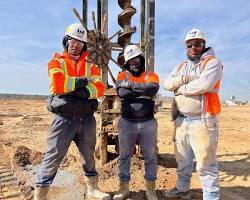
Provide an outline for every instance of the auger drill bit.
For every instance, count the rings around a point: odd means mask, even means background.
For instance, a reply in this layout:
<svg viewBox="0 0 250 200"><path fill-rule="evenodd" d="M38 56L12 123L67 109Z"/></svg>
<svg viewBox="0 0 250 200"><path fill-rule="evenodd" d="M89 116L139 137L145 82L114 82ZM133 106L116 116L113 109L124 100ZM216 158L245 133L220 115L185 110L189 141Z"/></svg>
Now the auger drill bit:
<svg viewBox="0 0 250 200"><path fill-rule="evenodd" d="M130 43L131 38L132 34L136 32L136 28L135 27L131 27L131 20L132 16L136 13L136 9L135 8L131 6L131 0L118 0L119 7L120 6L123 10L123 11L118 17L118 24L123 28L122 32L119 33L118 38L118 43L123 49L127 46L126 45ZM122 51L119 55L117 60L120 66L121 64L121 67L124 63L124 58L123 53Z"/></svg>

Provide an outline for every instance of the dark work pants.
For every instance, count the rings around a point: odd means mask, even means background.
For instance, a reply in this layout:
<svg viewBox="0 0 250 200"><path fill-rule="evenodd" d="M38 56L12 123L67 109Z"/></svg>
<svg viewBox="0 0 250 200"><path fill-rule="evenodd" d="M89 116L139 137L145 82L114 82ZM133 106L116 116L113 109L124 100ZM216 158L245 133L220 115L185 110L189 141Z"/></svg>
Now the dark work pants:
<svg viewBox="0 0 250 200"><path fill-rule="evenodd" d="M144 160L145 166L145 179L148 181L155 181L157 173L157 155L156 151L157 147L157 131L158 125L156 119L153 119L140 122L134 122L121 118L119 122L118 129L119 146L120 150L119 159L119 176L120 180L126 182L130 180L130 162L137 139L140 145Z"/></svg>
<svg viewBox="0 0 250 200"><path fill-rule="evenodd" d="M38 178L36 184L38 186L47 186L51 185L60 164L62 160L66 154L71 143L73 141L76 143L82 159L82 165L84 172L85 176L93 176L97 175L95 167L94 153L95 149L96 139L96 122L94 116L89 116L82 118L75 118L65 117L54 115L52 123L49 130L47 144L48 142L48 146L38 174Z"/></svg>

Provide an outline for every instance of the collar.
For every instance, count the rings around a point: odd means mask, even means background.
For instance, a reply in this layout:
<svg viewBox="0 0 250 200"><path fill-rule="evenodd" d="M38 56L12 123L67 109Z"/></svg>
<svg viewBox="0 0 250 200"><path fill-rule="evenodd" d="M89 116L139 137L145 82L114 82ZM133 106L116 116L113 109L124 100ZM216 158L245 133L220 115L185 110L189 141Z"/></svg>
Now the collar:
<svg viewBox="0 0 250 200"><path fill-rule="evenodd" d="M71 60L75 60L71 57L73 56L71 56L64 50L62 55L60 55L61 58L65 58ZM81 60L85 60L88 54L88 51L84 51L78 59L77 61Z"/></svg>

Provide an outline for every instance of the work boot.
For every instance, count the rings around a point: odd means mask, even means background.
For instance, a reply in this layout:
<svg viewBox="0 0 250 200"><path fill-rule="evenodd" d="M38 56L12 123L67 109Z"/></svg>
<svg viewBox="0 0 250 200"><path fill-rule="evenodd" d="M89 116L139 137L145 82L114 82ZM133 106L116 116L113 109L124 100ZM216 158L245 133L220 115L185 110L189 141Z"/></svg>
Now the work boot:
<svg viewBox="0 0 250 200"><path fill-rule="evenodd" d="M146 195L148 200L158 200L157 193L156 195L155 188L155 181L147 181L146 184Z"/></svg>
<svg viewBox="0 0 250 200"><path fill-rule="evenodd" d="M49 186L45 187L37 186L35 186L34 195L34 200L48 200L47 195L49 191Z"/></svg>
<svg viewBox="0 0 250 200"><path fill-rule="evenodd" d="M171 197L171 198L175 197L179 197L183 199L191 199L191 192L189 191L184 192L180 191L175 187L176 188L173 188L169 190L164 190L163 192L163 196L166 197Z"/></svg>
<svg viewBox="0 0 250 200"><path fill-rule="evenodd" d="M100 190L98 186L98 176L85 176L85 180L87 188L87 197L90 198L98 200L111 200L111 198L109 194L102 192Z"/></svg>
<svg viewBox="0 0 250 200"><path fill-rule="evenodd" d="M122 200L126 198L129 194L129 182L124 181L120 181L119 186L119 191L114 195L113 200Z"/></svg>

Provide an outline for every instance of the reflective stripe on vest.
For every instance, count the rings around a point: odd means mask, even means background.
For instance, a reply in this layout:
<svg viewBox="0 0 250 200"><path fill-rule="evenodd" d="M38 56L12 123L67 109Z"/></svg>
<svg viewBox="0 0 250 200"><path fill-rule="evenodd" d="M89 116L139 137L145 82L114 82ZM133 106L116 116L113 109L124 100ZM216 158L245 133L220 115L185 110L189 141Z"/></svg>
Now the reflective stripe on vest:
<svg viewBox="0 0 250 200"><path fill-rule="evenodd" d="M91 64L87 59L86 57L85 64L85 77L90 78L91 76Z"/></svg>
<svg viewBox="0 0 250 200"><path fill-rule="evenodd" d="M93 83L89 83L89 84L85 86L85 87L89 90L90 96L89 98L91 99L99 97L98 96L98 91L94 84Z"/></svg>
<svg viewBox="0 0 250 200"><path fill-rule="evenodd" d="M58 58L55 60L59 61L60 64L62 68L64 74L67 75L68 75L67 66L65 61L61 58Z"/></svg>
<svg viewBox="0 0 250 200"><path fill-rule="evenodd" d="M75 87L75 77L70 77L68 74L67 65L65 61L61 58L58 58L55 60L59 61L60 64L63 72L65 76L64 85L64 92L69 92L74 91Z"/></svg>
<svg viewBox="0 0 250 200"><path fill-rule="evenodd" d="M75 89L75 77L70 77L68 74L67 65L64 59L60 58L55 59L60 63L62 70L61 72L63 72L65 76L64 87L64 92L68 92L76 90ZM85 87L87 87L90 93L90 98L95 98L98 94L98 92L94 85L89 84L89 85ZM86 61L85 64L85 72L84 76L90 78L91 76L91 63L88 61ZM95 82L97 81L97 77L94 77L90 79L93 80L93 78ZM56 69L52 71L53 73L58 72L60 71Z"/></svg>
<svg viewBox="0 0 250 200"><path fill-rule="evenodd" d="M94 99L98 97L98 91L95 85L93 84L96 82L100 81L100 80L99 76L91 76L91 68L92 64L89 62L87 58L86 57L85 64L85 75L83 75L91 80L91 82L87 85L85 86L88 90L90 94L90 99Z"/></svg>
<svg viewBox="0 0 250 200"><path fill-rule="evenodd" d="M101 77L97 75L95 76L91 76L91 82L96 83L97 82L101 82L100 78Z"/></svg>
<svg viewBox="0 0 250 200"><path fill-rule="evenodd" d="M56 73L63 73L63 71L62 70L57 68L52 68L54 69L50 69L49 72L49 78L50 78Z"/></svg>

